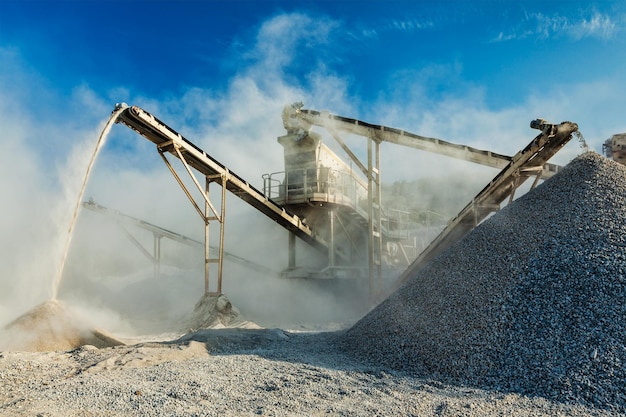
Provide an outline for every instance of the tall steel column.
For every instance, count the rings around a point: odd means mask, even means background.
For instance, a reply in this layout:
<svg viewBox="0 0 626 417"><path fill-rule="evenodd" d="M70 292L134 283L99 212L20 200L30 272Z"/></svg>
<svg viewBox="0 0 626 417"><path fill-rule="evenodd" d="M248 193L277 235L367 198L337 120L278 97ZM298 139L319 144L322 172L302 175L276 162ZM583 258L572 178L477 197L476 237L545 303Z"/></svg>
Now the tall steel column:
<svg viewBox="0 0 626 417"><path fill-rule="evenodd" d="M224 175L216 174L218 175L208 175L205 177L206 181L205 190L205 278L205 294L222 294L223 263L224 243L224 228L226 205L226 184L227 180ZM218 253L216 258L211 258L209 251L210 246L209 235L209 229L211 221L215 221L217 220L219 224L219 242L217 250ZM210 204L209 193L210 184L221 180L221 200L220 213L218 214L214 207ZM211 292L209 286L209 272L211 263L217 263L217 287L215 292Z"/></svg>
<svg viewBox="0 0 626 417"><path fill-rule="evenodd" d="M329 227L328 250L328 267L335 267L335 235L335 208L328 210L329 222Z"/></svg>
<svg viewBox="0 0 626 417"><path fill-rule="evenodd" d="M379 290L379 284L382 278L382 267L381 263L382 245L381 222L381 210L380 163L380 143L369 137L367 149L368 157L367 178L368 176L368 244L369 276L369 292L371 302L375 299Z"/></svg>
<svg viewBox="0 0 626 417"><path fill-rule="evenodd" d="M293 232L288 232L288 238L289 236L288 245L288 268L292 269L296 267L296 236Z"/></svg>
<svg viewBox="0 0 626 417"><path fill-rule="evenodd" d="M204 293L205 295L209 294L210 265L210 225L209 218L211 209L209 203L209 197L210 181L208 177L205 177L205 193L206 197L205 202L204 218L203 218L205 225L205 247L204 272L204 276L205 288Z"/></svg>

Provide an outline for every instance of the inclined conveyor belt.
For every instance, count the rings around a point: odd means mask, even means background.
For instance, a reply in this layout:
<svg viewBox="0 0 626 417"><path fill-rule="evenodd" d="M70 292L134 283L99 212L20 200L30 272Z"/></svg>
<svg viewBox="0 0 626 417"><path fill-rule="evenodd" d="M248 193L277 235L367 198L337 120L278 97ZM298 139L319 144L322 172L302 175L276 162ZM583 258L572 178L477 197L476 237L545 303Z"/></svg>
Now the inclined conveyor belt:
<svg viewBox="0 0 626 417"><path fill-rule="evenodd" d="M451 245L460 240L490 214L500 208L500 204L508 197L512 200L515 190L527 179L534 176L536 178L541 174L547 161L570 140L573 134L578 131L578 126L571 122L564 122L559 125L542 124L539 128L543 132L534 139L528 146L511 158L510 163L455 217L448 224L444 229L401 275L398 280L399 284L404 282Z"/></svg>
<svg viewBox="0 0 626 417"><path fill-rule="evenodd" d="M204 247L205 243L172 231L166 229L148 222L123 213L119 211L101 205L92 200L81 203L85 208L112 218L120 224L127 223L141 229L151 232L156 236L160 237L164 237L179 243L194 247ZM269 276L278 276L278 272L257 263L225 251L224 254L225 259L258 272L262 272ZM140 250L145 251L142 246ZM218 249L211 246L211 249Z"/></svg>
<svg viewBox="0 0 626 417"><path fill-rule="evenodd" d="M321 250L327 251L327 243L296 215L289 212L283 207L267 197L261 192L195 145L151 114L136 106L125 107L116 120L126 125L155 144L160 152L168 152L180 159L176 148L180 151L189 165L197 170L208 178L220 177L225 180L225 188L309 244Z"/></svg>
<svg viewBox="0 0 626 417"><path fill-rule="evenodd" d="M465 145L452 143L444 140L422 136L403 130L382 125L373 124L356 119L335 115L330 113L307 109L298 109L295 113L300 122L305 125L301 126L306 130L312 125L321 126L330 129L335 129L365 137L369 137L381 142L387 142L464 160L495 168L502 169L506 168L511 161L512 157L487 150L483 150ZM541 179L547 179L554 175L562 167L547 162L543 167Z"/></svg>

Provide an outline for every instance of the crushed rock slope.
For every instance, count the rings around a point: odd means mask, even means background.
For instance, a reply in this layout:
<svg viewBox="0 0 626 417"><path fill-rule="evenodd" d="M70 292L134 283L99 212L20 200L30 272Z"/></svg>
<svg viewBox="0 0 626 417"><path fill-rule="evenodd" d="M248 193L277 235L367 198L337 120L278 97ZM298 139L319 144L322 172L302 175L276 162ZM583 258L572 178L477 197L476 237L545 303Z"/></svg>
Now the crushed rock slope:
<svg viewBox="0 0 626 417"><path fill-rule="evenodd" d="M626 247L626 167L589 151L569 163L560 173L501 210L439 256L346 332L342 340L342 347L363 359L421 376L454 383L540 396L559 401L580 403L622 412L626 411Z"/></svg>

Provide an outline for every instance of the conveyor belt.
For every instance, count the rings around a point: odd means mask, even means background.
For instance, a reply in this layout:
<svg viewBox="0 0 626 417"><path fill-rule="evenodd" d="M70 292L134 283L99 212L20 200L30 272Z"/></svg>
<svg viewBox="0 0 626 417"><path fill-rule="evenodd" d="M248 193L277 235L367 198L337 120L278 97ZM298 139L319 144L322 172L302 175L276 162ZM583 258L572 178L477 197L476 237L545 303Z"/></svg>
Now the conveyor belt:
<svg viewBox="0 0 626 417"><path fill-rule="evenodd" d="M307 131L313 125L334 129L366 137L370 137L381 142L388 142L476 163L500 169L504 169L511 161L513 157L464 145L452 143L444 140L422 136L402 130L386 126L373 124L355 119L309 109L297 109L292 112L294 120L290 120L286 123L295 123ZM558 165L546 163L543 168L542 178L546 179L554 175L562 167Z"/></svg>
<svg viewBox="0 0 626 417"><path fill-rule="evenodd" d="M137 227L152 232L155 236L164 237L182 244L199 248L204 247L205 243L183 235L163 228L148 222L131 216L101 205L92 200L90 200L82 203L82 206L92 211L97 212L112 218L121 223L128 223ZM224 254L225 258L232 262L248 268L257 272L262 272L270 276L278 276L278 272L259 264L225 251ZM211 246L211 249L217 249Z"/></svg>
<svg viewBox="0 0 626 417"><path fill-rule="evenodd" d="M507 197L511 197L517 188L527 179L540 173L547 160L571 139L573 133L577 131L578 127L575 123L564 122L559 125L542 124L540 128L544 132L538 136L525 148L514 156L508 165L462 210L399 277L398 284L405 281L447 248L461 239L491 213L499 209L500 205Z"/></svg>
<svg viewBox="0 0 626 417"><path fill-rule="evenodd" d="M157 145L158 149L163 152L168 152L179 158L176 148L182 152L187 163L201 173L208 177L219 176L226 180L226 189L234 194L309 244L323 251L327 251L327 243L320 237L296 215L289 212L284 208L268 198L261 192L192 143L148 112L136 106L127 107L120 114L117 121L123 123Z"/></svg>

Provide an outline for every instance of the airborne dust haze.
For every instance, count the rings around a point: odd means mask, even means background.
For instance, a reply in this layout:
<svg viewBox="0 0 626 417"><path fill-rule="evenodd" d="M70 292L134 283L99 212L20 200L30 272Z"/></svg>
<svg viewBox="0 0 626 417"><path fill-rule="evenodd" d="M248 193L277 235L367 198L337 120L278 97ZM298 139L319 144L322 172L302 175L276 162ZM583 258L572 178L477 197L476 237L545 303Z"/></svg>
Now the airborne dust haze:
<svg viewBox="0 0 626 417"><path fill-rule="evenodd" d="M0 156L0 164L7 174L0 178L1 192L6 203L0 223L0 247L3 269L0 281L0 326L55 295L50 289L56 279L61 281L57 296L101 328L126 334L142 333L142 325L150 321L171 322L190 311L203 293L202 253L170 242L162 241L163 260L160 277L155 277L152 264L129 239L128 231L150 251L153 236L137 230L122 230L113 222L85 209L79 210L62 277L55 276L63 261L67 233L97 139L116 101L138 105L153 114L261 190L261 174L283 170L283 150L276 140L284 131L280 117L283 105L303 100L306 107L334 113L507 154L514 154L537 134L526 126L539 110L546 117L577 120L578 112L560 102L579 103L581 91L570 89L571 100L539 101L533 97L513 110L493 111L483 105L471 89L448 101L432 104L427 97L415 97L413 101L382 100L372 108L362 108L358 99L350 96L349 82L314 65L303 85L280 77L291 58L275 59L280 50L288 51L311 36L311 21L301 22L302 16L291 17L280 34L269 30L271 22L260 27L255 62L235 73L221 92L193 87L173 98L159 99L133 94L121 87L100 97L85 84L62 96L45 82L26 70L16 58L1 50L3 64L12 71L1 73L0 121L4 151ZM83 199L94 198L99 204L198 240L202 240L202 222L158 156L152 144L124 126L115 125L95 162ZM267 326L353 322L364 308L350 297L351 291L308 283L286 282L225 262L223 290L248 319ZM225 250L278 271L287 265L287 232L232 195L227 195ZM384 182L449 175L470 175L481 170L464 163L391 146L382 147L381 173ZM358 154L364 150L365 142L357 138L345 138ZM562 150L556 163L565 163L579 151ZM299 243L298 260L316 259ZM38 91L49 91L37 97L49 105L33 104ZM42 107L63 109L52 113L37 113ZM488 181L493 170L481 173Z"/></svg>

